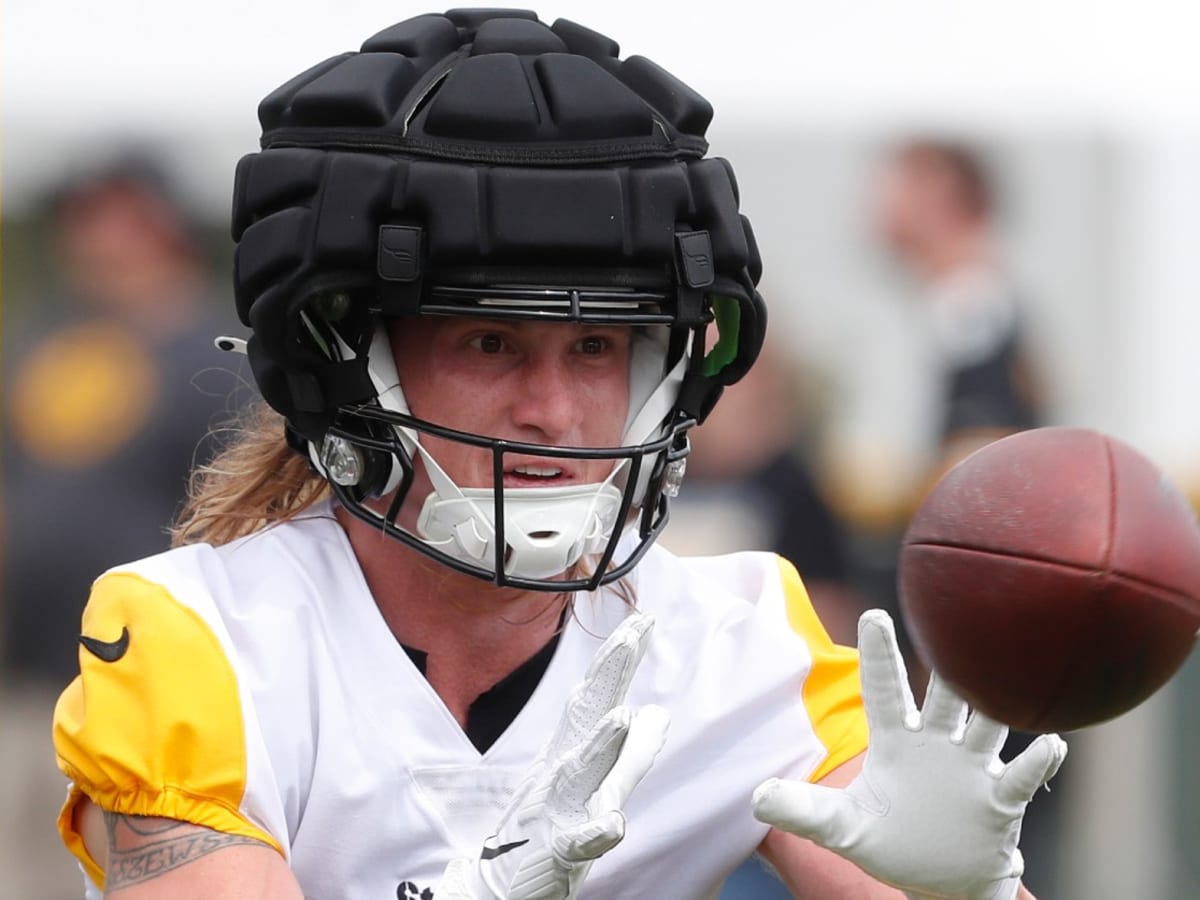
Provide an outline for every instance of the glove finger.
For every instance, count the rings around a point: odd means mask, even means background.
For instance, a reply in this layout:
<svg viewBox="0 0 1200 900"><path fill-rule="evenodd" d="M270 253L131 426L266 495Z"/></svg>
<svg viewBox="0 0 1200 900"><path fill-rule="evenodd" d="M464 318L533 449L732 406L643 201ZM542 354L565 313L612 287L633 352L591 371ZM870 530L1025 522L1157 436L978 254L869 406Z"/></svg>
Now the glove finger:
<svg viewBox="0 0 1200 900"><path fill-rule="evenodd" d="M605 640L593 658L585 675L585 681L594 681L600 678L602 671L612 667L614 657L623 665L628 657L633 654L633 665L644 651L645 643L654 625L654 617L647 613L631 612L613 631Z"/></svg>
<svg viewBox="0 0 1200 900"><path fill-rule="evenodd" d="M633 791L654 763L665 742L671 716L664 708L654 705L647 705L636 712L632 717L625 740L618 757L600 788L596 808L604 810L622 809Z"/></svg>
<svg viewBox="0 0 1200 900"><path fill-rule="evenodd" d="M924 730L954 735L964 727L968 711L967 705L957 694L937 673L933 672L930 677L921 713L922 726Z"/></svg>
<svg viewBox="0 0 1200 900"><path fill-rule="evenodd" d="M997 797L1004 802L1026 803L1030 801L1039 788L1049 782L1057 772L1069 751L1066 743L1058 734L1044 734L1035 739L1027 748L1009 763L999 777Z"/></svg>
<svg viewBox="0 0 1200 900"><path fill-rule="evenodd" d="M654 623L653 616L634 612L622 621L603 643L595 655L583 680L572 693L550 747L551 756L559 755L580 742L611 709L623 702L637 666L644 654Z"/></svg>
<svg viewBox="0 0 1200 900"><path fill-rule="evenodd" d="M758 820L788 832L811 840L829 849L838 850L852 846L856 840L859 829L857 825L861 812L843 790L793 780L769 779L755 790L752 800L753 812Z"/></svg>
<svg viewBox="0 0 1200 900"><path fill-rule="evenodd" d="M616 846L624 838L626 823L623 814L615 810L610 810L597 817L572 828L556 833L552 840L552 850L557 857L567 863L574 863L598 858Z"/></svg>
<svg viewBox="0 0 1200 900"><path fill-rule="evenodd" d="M607 714L598 722L584 741L560 759L551 778L549 793L545 802L548 813L557 826L572 826L580 824L588 818L588 802L598 790L614 766L624 745L631 721L631 715L628 707L618 707Z"/></svg>
<svg viewBox="0 0 1200 900"><path fill-rule="evenodd" d="M858 643L863 699L870 732L875 733L900 727L914 727L917 720L916 708L908 682L906 669L897 644L893 621L883 609L871 609L863 613L859 620Z"/></svg>
<svg viewBox="0 0 1200 900"><path fill-rule="evenodd" d="M965 726L963 736L963 744L970 752L996 758L1008 735L1008 727L976 710L970 714Z"/></svg>

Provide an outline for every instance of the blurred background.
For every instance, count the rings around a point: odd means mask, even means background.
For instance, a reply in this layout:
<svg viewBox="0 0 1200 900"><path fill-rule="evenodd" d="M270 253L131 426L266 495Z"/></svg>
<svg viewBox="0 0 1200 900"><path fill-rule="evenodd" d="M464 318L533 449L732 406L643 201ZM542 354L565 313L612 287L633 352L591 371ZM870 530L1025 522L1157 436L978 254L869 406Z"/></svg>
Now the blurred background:
<svg viewBox="0 0 1200 900"><path fill-rule="evenodd" d="M544 21L566 16L618 39L623 55L646 54L713 101L712 152L732 160L765 263L761 289L772 314L768 361L726 398L697 438L693 464L666 542L682 551L772 547L795 559L832 631L850 641L857 612L868 605L893 608L896 542L922 491L945 465L979 443L1032 423L1100 427L1136 445L1200 503L1200 252L1200 58L1194 51L1200 8L1180 2L872 0L663 4L563 1L536 7ZM122 0L93 4L7 0L0 37L3 356L3 480L0 484L0 845L5 897L56 900L78 896L79 878L53 832L62 787L47 736L53 699L68 677L87 581L105 566L160 549L189 465L209 450L203 436L244 394L235 367L211 348L211 335L240 332L231 312L227 216L235 161L257 146L257 101L292 75L425 8L411 3L213 0L201 7ZM1025 840L1030 884L1041 898L1200 897L1199 662L1193 659L1162 693L1120 720L1067 737L1072 753L1052 792L1035 800ZM737 896L770 896L752 877Z"/></svg>

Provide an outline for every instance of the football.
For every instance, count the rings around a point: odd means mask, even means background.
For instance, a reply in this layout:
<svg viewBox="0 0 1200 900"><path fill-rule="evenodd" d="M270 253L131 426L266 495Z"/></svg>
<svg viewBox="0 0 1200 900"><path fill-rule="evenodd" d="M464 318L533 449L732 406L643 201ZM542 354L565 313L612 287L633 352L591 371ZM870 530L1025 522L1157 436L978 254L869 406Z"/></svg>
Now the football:
<svg viewBox="0 0 1200 900"><path fill-rule="evenodd" d="M1049 426L1020 432L986 445L949 470L927 494L909 524L900 551L898 581L901 615L918 654L973 707L1015 729L1037 732L1076 730L1111 719L1140 704L1166 683L1189 656L1200 628L1200 531L1193 508L1153 462L1128 444L1093 429Z"/></svg>

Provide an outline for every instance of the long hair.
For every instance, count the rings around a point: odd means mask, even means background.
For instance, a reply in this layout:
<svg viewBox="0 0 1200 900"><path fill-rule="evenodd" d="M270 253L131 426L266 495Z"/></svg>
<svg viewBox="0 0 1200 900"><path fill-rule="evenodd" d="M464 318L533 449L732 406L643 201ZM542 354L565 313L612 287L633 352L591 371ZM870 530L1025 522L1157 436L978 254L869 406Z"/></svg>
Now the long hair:
<svg viewBox="0 0 1200 900"><path fill-rule="evenodd" d="M171 529L172 547L196 543L224 544L267 527L294 518L328 495L328 483L312 470L308 461L289 446L285 440L284 419L260 400L250 404L222 433L233 436L210 462L194 469L189 482L187 500Z"/></svg>

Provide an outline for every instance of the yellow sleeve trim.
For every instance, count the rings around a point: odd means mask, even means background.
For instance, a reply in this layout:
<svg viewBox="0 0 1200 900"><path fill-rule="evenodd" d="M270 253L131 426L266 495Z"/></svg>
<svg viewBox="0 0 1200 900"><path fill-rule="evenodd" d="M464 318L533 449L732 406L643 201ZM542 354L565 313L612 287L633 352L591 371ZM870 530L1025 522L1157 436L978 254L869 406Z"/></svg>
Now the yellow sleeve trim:
<svg viewBox="0 0 1200 900"><path fill-rule="evenodd" d="M55 712L53 734L59 767L74 784L57 823L64 841L99 886L105 884L102 866L88 856L75 826L75 810L84 795L108 812L169 818L260 840L284 854L280 843L239 811L247 780L245 728L237 678L216 634L197 612L176 600L164 587L127 571L106 575L97 581L83 615L82 634L104 641L115 641L128 630L128 646L121 657L109 663L80 646L80 673L60 697Z"/></svg>
<svg viewBox="0 0 1200 900"><path fill-rule="evenodd" d="M813 659L812 668L802 688L803 701L817 736L827 750L827 756L808 778L815 783L866 749L868 736L865 712L862 702L857 650L834 643L815 612L799 574L789 561L778 558L789 624L805 640Z"/></svg>

